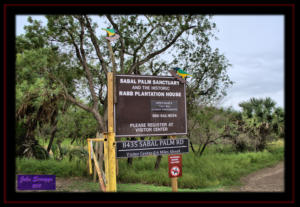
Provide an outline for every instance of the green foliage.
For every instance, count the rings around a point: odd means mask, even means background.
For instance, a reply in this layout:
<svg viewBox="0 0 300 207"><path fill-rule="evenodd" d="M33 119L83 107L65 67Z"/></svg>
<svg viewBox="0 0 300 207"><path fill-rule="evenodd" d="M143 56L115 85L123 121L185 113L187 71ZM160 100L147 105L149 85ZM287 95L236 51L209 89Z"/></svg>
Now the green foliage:
<svg viewBox="0 0 300 207"><path fill-rule="evenodd" d="M24 150L25 150L23 146L22 146L24 138L26 137L26 129L23 123L23 122L18 121L17 123L16 121L15 133L16 149L16 155L20 155L23 154Z"/></svg>
<svg viewBox="0 0 300 207"><path fill-rule="evenodd" d="M225 138L229 138L232 142L237 152L252 151L261 151L266 149L267 143L269 141L284 137L284 112L280 107L276 108L276 103L270 98L260 99L252 98L248 101L244 101L238 105L242 108L242 112L233 116L230 116L230 120L226 125L225 130L222 135Z"/></svg>
<svg viewBox="0 0 300 207"><path fill-rule="evenodd" d="M154 185L146 184L148 185L142 184L137 184L139 183L134 184L130 183L128 184L118 183L117 186L117 192L171 192L171 187L162 186ZM212 192L217 190L214 188L194 189L180 188L179 187L178 192ZM97 186L98 188L100 187L98 186Z"/></svg>
<svg viewBox="0 0 300 207"><path fill-rule="evenodd" d="M179 188L203 189L204 190L208 188L212 189L222 186L228 186L238 184L240 177L262 168L271 166L284 159L284 144L282 140L274 142L268 144L266 150L258 152L235 153L229 145L215 145L209 146L205 153L200 157L195 156L192 152L183 154L183 176L178 179ZM87 163L85 157L87 152L83 149L69 151L73 156L71 160L66 157L61 160L50 159L44 160L21 158L16 158L16 174L52 174L58 177L83 176L89 176ZM126 159L119 159L119 174L117 178L118 183L133 183L150 184L162 186L170 186L170 180L168 176L168 160L167 156L162 156L161 166L158 170L154 170L155 156L151 156L140 159L136 158L132 165L128 167ZM222 152L218 151L221 149L225 150Z"/></svg>
<svg viewBox="0 0 300 207"><path fill-rule="evenodd" d="M59 149L57 144L55 143L53 143L51 147L51 150L53 154L54 159L57 160L59 159Z"/></svg>
<svg viewBox="0 0 300 207"><path fill-rule="evenodd" d="M40 145L35 145L33 150L34 154L34 157L37 159L43 159L41 160L49 159L49 155L47 151Z"/></svg>
<svg viewBox="0 0 300 207"><path fill-rule="evenodd" d="M16 161L16 174L46 174L55 175L58 177L82 176L87 176L88 174L87 167L86 163L79 163L75 161L71 161L71 163L68 159L64 159L60 161L59 161L52 159L44 160L40 160L24 158L17 158Z"/></svg>
<svg viewBox="0 0 300 207"><path fill-rule="evenodd" d="M17 122L22 122L27 133L22 138L18 137L17 150L17 156L23 156L22 150L18 150L24 145L28 146L35 142L37 136L41 136L41 131L48 133L42 133L43 137L48 138L53 128L56 128L56 119L59 110L64 110L67 106L63 93L64 89L59 83L54 81L52 77L62 77L61 81L68 83L68 90L74 90L74 79L76 79L76 74L69 73L69 70L74 67L70 62L70 58L64 53L58 53L57 47L47 41L47 36L44 29L41 25L40 22L34 21L30 18L27 19L32 24L25 27L26 33L27 34L16 37L16 44L16 116ZM30 154L33 156L32 150L27 150L26 156ZM41 151L37 147L36 151ZM50 135L54 136L55 132ZM32 148L34 153L35 149L36 148Z"/></svg>
<svg viewBox="0 0 300 207"><path fill-rule="evenodd" d="M282 144L278 145L273 145L267 147L274 149L269 151L238 153L233 152L221 153L217 151L222 147L209 146L206 152L200 157L195 156L192 152L183 155L182 161L183 165L183 176L177 179L179 188L194 188L192 189L233 185L239 183L240 177L267 166L273 165L284 158L284 150ZM168 160L167 156L163 156L161 162L161 167L157 170L153 170L155 157L145 157L141 159L135 159L132 166L128 166L125 159L119 159L119 169L118 182L125 183L140 183L170 186L170 180L168 176Z"/></svg>
<svg viewBox="0 0 300 207"><path fill-rule="evenodd" d="M113 67L106 41L103 35L96 35L97 24L87 15L47 15L47 25L45 26L29 17L28 20L30 24L25 28L26 33L16 38L17 53L16 58L16 87L17 117L25 122L30 135L27 139L33 140L35 136L37 125L45 132L43 137L48 138L49 134L45 128L55 129L57 120L57 134L59 138L71 137L75 139L84 140L83 138L94 136L96 131L104 131L106 123L104 117L106 109L107 87L106 73ZM210 16L194 15L108 15L100 17L100 21L108 28L114 28L120 33L121 37L118 41L112 43L116 65L115 72L121 74L167 75L170 68L177 66L193 75L187 86L188 113L192 114L194 109L198 106L199 102L204 103L213 102L226 94L226 89L232 84L227 73L230 64L224 55L210 47L209 40L213 35L216 25L210 20ZM78 111L73 107L63 115L60 111L66 111L64 99L84 109ZM169 57L163 58L167 52ZM50 122L50 126L44 126ZM64 154L62 149L60 153Z"/></svg>
<svg viewBox="0 0 300 207"><path fill-rule="evenodd" d="M206 149L208 145L215 144L221 141L222 136L221 136L224 131L225 124L229 122L229 117L230 113L222 108L219 109L215 107L209 106L211 107L197 107L194 112L189 118L189 123L188 128L189 126L188 132L189 130L188 136L190 140L192 146L192 151L197 155L202 155ZM199 145L199 146L197 151L195 143Z"/></svg>
<svg viewBox="0 0 300 207"><path fill-rule="evenodd" d="M58 139L70 138L74 139L79 142L82 142L82 144L86 144L84 142L85 139L91 137L89 138L95 137L98 128L97 123L97 122L94 118L91 113L89 113L86 111L77 107L76 108L71 106L65 113L60 113L58 116L58 131L56 135Z"/></svg>
<svg viewBox="0 0 300 207"><path fill-rule="evenodd" d="M252 98L248 101L241 102L239 105L242 109L243 119L253 126L261 125L262 123L266 123L270 125L275 133L278 135L280 134L278 130L279 126L283 128L284 120L284 112L282 108L278 107L276 107L276 102L274 101L269 97L268 97L264 99L260 99Z"/></svg>
<svg viewBox="0 0 300 207"><path fill-rule="evenodd" d="M86 150L83 147L79 148L70 150L68 154L69 158L69 161L76 160L80 162L84 162L86 163L88 159L88 151Z"/></svg>
<svg viewBox="0 0 300 207"><path fill-rule="evenodd" d="M49 155L47 151L35 140L27 140L24 142L23 138L20 142L22 143L20 144L18 144L16 150L17 148L17 155L21 157L28 157L26 158L32 157L42 160L50 158L49 157Z"/></svg>
<svg viewBox="0 0 300 207"><path fill-rule="evenodd" d="M216 100L226 94L226 89L232 84L226 71L230 66L225 56L218 51L211 48L208 40L214 36L216 25L210 20L211 16L195 15L107 15L99 17L103 27L112 28L118 31L121 37L118 41L112 43L116 65L116 73L123 74L166 75L169 69L175 66L181 67L193 76L187 87L187 95L190 107L199 102L208 102ZM38 22L29 18L30 25L26 27L26 35L17 37L18 53L35 50L43 56L31 60L41 59L41 67L37 67L43 75L66 89L70 95L75 98L79 95L89 101L88 105L99 101L105 112L106 86L105 72L112 67L107 42L104 38L105 34L99 36L96 32L98 25L87 15L46 15L47 25L43 26ZM99 96L99 100L92 96L93 89ZM163 58L165 53L169 53L169 57ZM85 93L88 87L90 93ZM49 53L44 56L45 52Z"/></svg>

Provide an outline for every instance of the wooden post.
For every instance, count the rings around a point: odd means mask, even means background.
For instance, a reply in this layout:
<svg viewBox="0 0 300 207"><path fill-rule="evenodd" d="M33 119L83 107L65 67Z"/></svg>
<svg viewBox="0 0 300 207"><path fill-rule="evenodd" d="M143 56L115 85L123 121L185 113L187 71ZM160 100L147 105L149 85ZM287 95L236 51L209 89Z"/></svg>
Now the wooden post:
<svg viewBox="0 0 300 207"><path fill-rule="evenodd" d="M98 154L97 152L98 156L97 156L99 159L99 167L102 173L103 169L103 142L105 141L98 141L98 150L97 148ZM102 138L103 140L103 134L100 135L99 131L98 133L97 131L96 137L101 139Z"/></svg>
<svg viewBox="0 0 300 207"><path fill-rule="evenodd" d="M100 186L102 191L104 192L108 191L106 189L105 183L104 185L103 178L101 172L101 171L98 164L97 159L95 152L93 152L93 147L91 147L91 149L93 156L94 161L95 171L97 171L99 179L98 178Z"/></svg>
<svg viewBox="0 0 300 207"><path fill-rule="evenodd" d="M116 73L116 67L115 58L111 45L109 40L107 40L107 44L109 49L110 58L112 62L113 68L112 72L115 73Z"/></svg>
<svg viewBox="0 0 300 207"><path fill-rule="evenodd" d="M102 171L103 171L103 167L104 153L104 148L103 150L104 146L104 142L99 142L99 166L101 170Z"/></svg>
<svg viewBox="0 0 300 207"><path fill-rule="evenodd" d="M177 177L172 177L171 180L172 192L178 192L178 182ZM170 136L171 139L175 139L177 137L175 136Z"/></svg>
<svg viewBox="0 0 300 207"><path fill-rule="evenodd" d="M99 145L99 142L95 142L95 153L97 159L93 162L97 162L98 160ZM95 169L94 171L93 178L93 182L97 182L97 173ZM98 139L98 133L97 131L97 136L96 136Z"/></svg>
<svg viewBox="0 0 300 207"><path fill-rule="evenodd" d="M112 72L108 72L108 78L107 76L108 84L108 155L109 171L108 176L109 180L108 191L111 192L116 192L116 162L115 147L115 143L114 122L114 105L113 98L114 94L113 93L114 89L113 78L113 74Z"/></svg>
<svg viewBox="0 0 300 207"><path fill-rule="evenodd" d="M92 174L92 168L91 153L91 140L90 139L86 139L88 140L88 147L89 161L88 160L89 164L89 173Z"/></svg>
<svg viewBox="0 0 300 207"><path fill-rule="evenodd" d="M104 144L104 155L105 171L106 181L107 191L109 188L109 171L108 156L108 145L107 138L107 134L104 134L104 139L105 137Z"/></svg>

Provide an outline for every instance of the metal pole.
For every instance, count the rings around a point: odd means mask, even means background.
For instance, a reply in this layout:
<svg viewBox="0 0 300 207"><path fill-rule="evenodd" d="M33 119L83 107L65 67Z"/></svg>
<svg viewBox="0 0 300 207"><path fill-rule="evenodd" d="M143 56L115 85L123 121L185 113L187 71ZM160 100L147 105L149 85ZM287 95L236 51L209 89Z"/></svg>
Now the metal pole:
<svg viewBox="0 0 300 207"><path fill-rule="evenodd" d="M108 72L108 78L107 76L108 84L108 152L109 172L108 176L109 178L109 183L108 181L109 186L108 191L111 192L116 192L116 163L115 146L115 142L114 123L114 112L113 105L114 107L113 96L114 87L113 80L113 74L112 72Z"/></svg>

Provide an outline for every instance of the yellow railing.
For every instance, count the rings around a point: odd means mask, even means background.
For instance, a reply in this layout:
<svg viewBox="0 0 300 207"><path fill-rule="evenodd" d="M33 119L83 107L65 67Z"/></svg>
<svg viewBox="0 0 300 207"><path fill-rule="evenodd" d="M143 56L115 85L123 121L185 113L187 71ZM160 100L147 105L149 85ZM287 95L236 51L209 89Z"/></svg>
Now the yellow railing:
<svg viewBox="0 0 300 207"><path fill-rule="evenodd" d="M107 139L105 138L89 138L87 139L88 143L89 161L89 171L91 175L93 173L92 166L92 157L93 155L94 165L99 178L99 183L102 191L105 192L108 190L108 180L110 179L107 179L108 175L108 150ZM102 172L99 166L96 154L94 153L93 146L93 141L98 142L104 142L104 163L105 173Z"/></svg>

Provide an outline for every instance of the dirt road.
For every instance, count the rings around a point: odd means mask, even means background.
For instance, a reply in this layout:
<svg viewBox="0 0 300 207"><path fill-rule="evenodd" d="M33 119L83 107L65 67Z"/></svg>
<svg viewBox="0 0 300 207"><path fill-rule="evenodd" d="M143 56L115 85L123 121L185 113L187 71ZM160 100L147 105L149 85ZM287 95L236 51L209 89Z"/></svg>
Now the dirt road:
<svg viewBox="0 0 300 207"><path fill-rule="evenodd" d="M273 167L268 167L250 174L245 177L241 178L241 183L244 184L240 187L236 187L227 189L221 189L220 191L241 192L283 192L284 190L284 162L280 162L280 163Z"/></svg>

